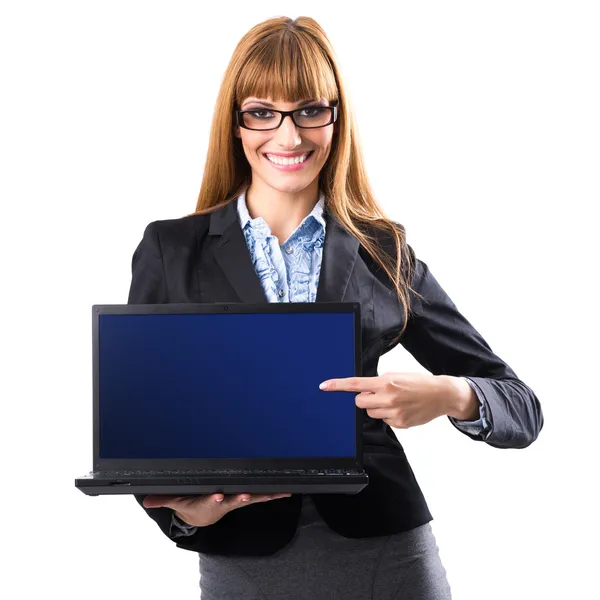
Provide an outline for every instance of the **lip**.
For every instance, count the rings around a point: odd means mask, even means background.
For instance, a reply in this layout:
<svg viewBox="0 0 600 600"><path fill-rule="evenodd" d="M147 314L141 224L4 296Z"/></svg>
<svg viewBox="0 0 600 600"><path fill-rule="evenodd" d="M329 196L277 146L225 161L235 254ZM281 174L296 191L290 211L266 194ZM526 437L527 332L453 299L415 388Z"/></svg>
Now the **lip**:
<svg viewBox="0 0 600 600"><path fill-rule="evenodd" d="M290 153L272 152L263 152L263 154L269 154L286 158L296 157L297 156L301 156L305 154L313 151L308 150L304 150L304 151Z"/></svg>
<svg viewBox="0 0 600 600"><path fill-rule="evenodd" d="M276 169L282 171L297 171L303 168L312 158L314 151L309 151L310 153L303 163L294 164L290 165L279 165L272 162L267 158L266 153L263 153L263 157L266 162L271 166ZM287 155L279 153L273 153L269 152L268 154L271 154L279 156L286 157L300 156L306 153L305 152L298 154Z"/></svg>

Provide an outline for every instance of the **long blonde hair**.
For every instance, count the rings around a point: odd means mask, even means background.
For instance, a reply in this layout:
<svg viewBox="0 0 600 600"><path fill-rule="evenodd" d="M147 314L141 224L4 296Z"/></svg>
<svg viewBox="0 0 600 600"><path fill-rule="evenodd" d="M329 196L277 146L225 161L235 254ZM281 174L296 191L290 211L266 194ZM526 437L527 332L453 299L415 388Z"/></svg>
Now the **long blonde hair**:
<svg viewBox="0 0 600 600"><path fill-rule="evenodd" d="M403 226L387 218L374 198L367 176L357 136L357 129L333 49L325 33L316 21L308 17L278 17L260 23L246 33L236 47L225 73L218 96L212 123L206 161L195 214L206 214L221 208L236 198L251 182L251 170L239 138L233 136L234 112L248 96L282 99L293 102L309 98L323 98L338 103L337 129L334 133L330 154L319 175L319 187L324 193L327 210L354 236L373 259L385 272L392 283L405 316L404 327L392 344L398 340L404 331L411 310L408 289L418 295L410 286L414 264L410 259ZM391 234L394 244L394 253L388 253L377 241L374 229Z"/></svg>

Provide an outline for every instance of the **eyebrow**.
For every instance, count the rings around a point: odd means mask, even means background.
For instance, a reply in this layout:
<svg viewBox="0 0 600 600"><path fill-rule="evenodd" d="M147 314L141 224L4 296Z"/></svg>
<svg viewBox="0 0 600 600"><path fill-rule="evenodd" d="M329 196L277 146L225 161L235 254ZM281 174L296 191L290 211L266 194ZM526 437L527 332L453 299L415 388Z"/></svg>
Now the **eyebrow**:
<svg viewBox="0 0 600 600"><path fill-rule="evenodd" d="M274 108L274 105L268 102L262 100L254 99L245 100L242 106L246 105L246 103L257 103L267 107L268 108ZM297 107L301 107L310 104L322 102L316 99L309 99L311 100L306 100L299 103Z"/></svg>

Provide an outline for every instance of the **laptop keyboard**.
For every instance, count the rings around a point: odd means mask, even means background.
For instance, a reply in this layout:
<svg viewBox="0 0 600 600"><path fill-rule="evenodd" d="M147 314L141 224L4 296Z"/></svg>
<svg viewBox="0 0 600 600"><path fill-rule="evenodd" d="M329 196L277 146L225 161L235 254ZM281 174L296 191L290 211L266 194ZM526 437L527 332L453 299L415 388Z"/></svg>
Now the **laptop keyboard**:
<svg viewBox="0 0 600 600"><path fill-rule="evenodd" d="M250 470L228 469L219 470L213 469L208 470L133 470L93 472L94 475L99 475L103 477L113 477L118 478L125 477L129 478L134 477L174 477L178 478L219 476L238 475L246 476L263 475L271 476L308 475L312 476L317 475L359 475L364 473L364 470L348 469L286 469L282 470L276 469Z"/></svg>

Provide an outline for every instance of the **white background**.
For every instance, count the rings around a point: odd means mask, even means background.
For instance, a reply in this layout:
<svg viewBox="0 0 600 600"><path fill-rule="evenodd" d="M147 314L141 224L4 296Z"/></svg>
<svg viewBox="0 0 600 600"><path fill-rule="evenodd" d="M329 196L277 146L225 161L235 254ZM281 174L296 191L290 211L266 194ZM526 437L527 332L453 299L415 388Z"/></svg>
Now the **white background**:
<svg viewBox="0 0 600 600"><path fill-rule="evenodd" d="M256 23L274 16L312 16L323 26L334 46L356 113L371 183L387 214L406 225L408 240L462 312L541 400L546 424L537 442L525 450L499 450L468 439L444 419L398 433L435 517L432 524L456 599L592 598L597 591L598 484L598 259L596 207L600 198L599 20L595 2L563 1L345 3L337 2L119 2L2 2L0 13L0 127L2 300L1 322L2 506L0 595L5 598L199 598L197 554L175 548L131 497L87 497L74 488L74 479L92 468L91 304L127 302L132 254L150 220L182 217L195 209L214 104L224 70L239 39ZM380 373L423 369L400 345L380 363Z"/></svg>

